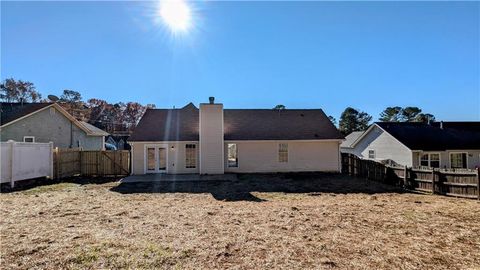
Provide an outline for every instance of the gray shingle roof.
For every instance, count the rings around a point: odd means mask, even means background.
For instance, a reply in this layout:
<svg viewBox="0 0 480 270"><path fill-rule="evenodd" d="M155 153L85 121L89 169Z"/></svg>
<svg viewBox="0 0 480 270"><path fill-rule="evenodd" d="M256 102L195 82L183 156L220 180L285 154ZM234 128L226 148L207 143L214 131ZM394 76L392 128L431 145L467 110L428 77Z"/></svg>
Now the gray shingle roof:
<svg viewBox="0 0 480 270"><path fill-rule="evenodd" d="M107 136L110 134L103 130L92 125L84 121L80 121L82 125L84 125L91 133L91 135L98 136Z"/></svg>
<svg viewBox="0 0 480 270"><path fill-rule="evenodd" d="M321 109L287 109L283 110L261 109L224 109L224 140L310 140L333 139L342 139L344 138L327 117ZM142 118L128 141L199 141L199 111L192 103L181 109L148 109Z"/></svg>
<svg viewBox="0 0 480 270"><path fill-rule="evenodd" d="M356 131L351 133L345 137L345 141L343 143L342 141L341 147L351 147L351 145L365 132L363 131Z"/></svg>

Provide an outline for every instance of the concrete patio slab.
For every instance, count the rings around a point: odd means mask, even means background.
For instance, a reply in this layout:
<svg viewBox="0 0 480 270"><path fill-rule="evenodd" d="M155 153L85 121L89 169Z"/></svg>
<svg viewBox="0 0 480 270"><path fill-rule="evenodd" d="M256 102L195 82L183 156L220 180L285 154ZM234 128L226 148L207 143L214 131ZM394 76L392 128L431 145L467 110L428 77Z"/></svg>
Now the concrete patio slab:
<svg viewBox="0 0 480 270"><path fill-rule="evenodd" d="M157 174L133 175L124 178L120 180L121 183L125 183L148 182L174 182L203 181L233 181L237 180L237 174L210 175L188 174L162 174Z"/></svg>

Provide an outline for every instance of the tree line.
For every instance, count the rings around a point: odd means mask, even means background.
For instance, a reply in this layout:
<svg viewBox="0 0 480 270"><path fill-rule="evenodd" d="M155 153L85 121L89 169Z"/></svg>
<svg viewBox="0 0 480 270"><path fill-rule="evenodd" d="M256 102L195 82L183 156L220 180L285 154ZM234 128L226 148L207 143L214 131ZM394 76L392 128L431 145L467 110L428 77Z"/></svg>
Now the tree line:
<svg viewBox="0 0 480 270"><path fill-rule="evenodd" d="M155 105L151 104L143 105L137 102L126 102L110 103L101 99L92 98L85 101L79 92L65 88L57 103L61 106L77 119L83 121L87 122L112 134L127 134L132 131L148 107L149 108L155 108ZM51 102L50 100L43 98L42 94L37 90L33 83L21 80L16 80L12 78L7 78L0 85L0 99L4 102L23 102L28 103L47 102Z"/></svg>
<svg viewBox="0 0 480 270"><path fill-rule="evenodd" d="M379 122L418 122L427 123L431 121L435 121L435 115L428 113L423 113L421 108L410 106L404 107L397 106L393 107L388 107L380 113ZM348 106L341 114L339 122L339 129L345 136L355 131L364 131L369 127L372 117L367 113Z"/></svg>
<svg viewBox="0 0 480 270"><path fill-rule="evenodd" d="M388 107L380 113L379 122L421 122L426 123L430 121L435 121L434 115L429 113L423 113L420 108L411 106L403 107L396 106L394 107ZM338 125L339 130L342 134L347 135L356 131L365 131L370 125L372 118L372 116L367 113L351 107L347 107L342 113ZM337 125L336 118L330 115L328 118L336 127ZM286 106L282 105L277 105L272 109L277 110L286 109Z"/></svg>
<svg viewBox="0 0 480 270"><path fill-rule="evenodd" d="M65 89L59 98L58 103L77 119L84 121L113 134L132 131L140 119L143 115L147 108L155 108L154 104L143 105L136 102L126 102L110 103L101 99L92 98L84 101L80 93L73 90ZM33 83L26 81L10 78L4 80L0 85L0 100L7 102L51 102L43 98L42 94L37 91ZM435 116L429 113L423 113L421 109L417 107L396 107L388 107L380 113L379 121L386 122L424 122L435 121ZM355 131L363 131L367 129L373 117L367 113L351 107L347 107L340 116L338 127L343 134L347 135ZM332 116L327 116L334 125L337 125L336 119ZM283 105L277 105L273 109L281 110L287 108Z"/></svg>

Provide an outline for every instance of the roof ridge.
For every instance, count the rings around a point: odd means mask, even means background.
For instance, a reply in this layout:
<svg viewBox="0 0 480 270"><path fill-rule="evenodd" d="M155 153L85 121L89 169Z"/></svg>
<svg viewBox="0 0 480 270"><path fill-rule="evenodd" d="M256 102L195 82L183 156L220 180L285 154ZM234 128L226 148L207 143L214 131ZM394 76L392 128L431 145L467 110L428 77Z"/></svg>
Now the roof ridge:
<svg viewBox="0 0 480 270"><path fill-rule="evenodd" d="M240 108L234 108L230 109L223 109L226 110L257 110L274 111L289 111L310 110L319 110L323 111L324 110L320 108L314 109L310 108L306 109L297 109L299 108L291 109L275 109L257 108L248 108L244 109Z"/></svg>

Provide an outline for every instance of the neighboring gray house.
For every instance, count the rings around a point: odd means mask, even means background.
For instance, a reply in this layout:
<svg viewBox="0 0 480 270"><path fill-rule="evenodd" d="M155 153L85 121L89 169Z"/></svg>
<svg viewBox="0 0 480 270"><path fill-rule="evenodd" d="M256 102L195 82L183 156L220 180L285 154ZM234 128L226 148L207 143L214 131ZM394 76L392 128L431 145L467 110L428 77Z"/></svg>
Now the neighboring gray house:
<svg viewBox="0 0 480 270"><path fill-rule="evenodd" d="M340 144L344 138L321 109L284 109L280 110L264 109L225 109L211 98L209 103L202 103L199 109L191 103L180 109L148 109L128 140L131 146L133 174L159 173L178 174L182 173L203 174L222 174L226 172L235 173L321 171L339 172L341 168L340 159Z"/></svg>
<svg viewBox="0 0 480 270"><path fill-rule="evenodd" d="M53 142L54 147L65 148L79 147L90 150L104 150L104 138L109 134L85 122L79 121L73 117L59 105L55 103L0 103L1 117L0 136L1 142L12 140L19 142Z"/></svg>
<svg viewBox="0 0 480 270"><path fill-rule="evenodd" d="M362 158L375 160L385 162L390 162L408 166L419 167L456 168L466 168L473 169L480 166L480 122L434 122L429 124L418 123L377 122L370 126L364 133L359 136L348 146L342 147L342 152L346 152L354 154Z"/></svg>

